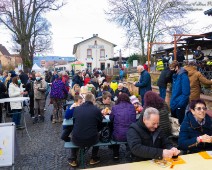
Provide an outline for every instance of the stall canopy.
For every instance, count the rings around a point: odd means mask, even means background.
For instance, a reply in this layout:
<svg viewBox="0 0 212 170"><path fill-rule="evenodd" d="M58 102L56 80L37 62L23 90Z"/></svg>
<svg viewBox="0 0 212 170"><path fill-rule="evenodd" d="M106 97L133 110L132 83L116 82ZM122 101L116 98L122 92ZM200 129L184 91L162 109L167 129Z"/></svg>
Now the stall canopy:
<svg viewBox="0 0 212 170"><path fill-rule="evenodd" d="M73 65L71 66L79 65L84 66L84 64L80 61L76 61L70 65Z"/></svg>
<svg viewBox="0 0 212 170"><path fill-rule="evenodd" d="M32 67L32 71L38 72L42 72L44 70L41 68L35 63Z"/></svg>

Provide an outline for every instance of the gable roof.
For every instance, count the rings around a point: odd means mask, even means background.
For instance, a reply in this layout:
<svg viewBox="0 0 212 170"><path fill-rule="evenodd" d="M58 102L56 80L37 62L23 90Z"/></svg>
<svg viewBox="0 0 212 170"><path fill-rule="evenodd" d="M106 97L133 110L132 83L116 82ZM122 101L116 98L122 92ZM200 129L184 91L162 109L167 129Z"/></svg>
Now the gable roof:
<svg viewBox="0 0 212 170"><path fill-rule="evenodd" d="M77 50L78 45L82 44L83 43L92 39L97 38L101 40L106 42L107 43L112 44L114 47L118 45L116 45L106 40L99 37L98 38L98 34L93 34L93 37L89 38L74 45L73 52L73 54L75 54Z"/></svg>
<svg viewBox="0 0 212 170"><path fill-rule="evenodd" d="M1 44L0 45L0 52L3 54L1 55L10 56L10 54L6 48Z"/></svg>

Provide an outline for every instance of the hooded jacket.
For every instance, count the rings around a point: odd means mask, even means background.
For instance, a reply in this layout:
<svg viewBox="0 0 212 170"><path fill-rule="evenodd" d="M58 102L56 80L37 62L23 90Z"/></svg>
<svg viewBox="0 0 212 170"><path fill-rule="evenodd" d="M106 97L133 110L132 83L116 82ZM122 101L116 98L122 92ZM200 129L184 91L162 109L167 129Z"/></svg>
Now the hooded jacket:
<svg viewBox="0 0 212 170"><path fill-rule="evenodd" d="M127 133L127 141L132 154L136 157L135 161L139 161L153 159L162 159L163 157L163 149L170 149L172 148L172 144L164 135L160 128L156 129L156 131L154 132L150 132L143 122L143 116L141 116L137 122L132 124L129 129Z"/></svg>
<svg viewBox="0 0 212 170"><path fill-rule="evenodd" d="M172 76L173 79L172 84L172 93L170 102L170 106L172 110L174 110L178 108L185 108L187 105L189 101L190 91L190 82L188 77L188 73L184 68L180 68L180 71Z"/></svg>
<svg viewBox="0 0 212 170"><path fill-rule="evenodd" d="M187 66L183 67L188 71L188 74L190 82L190 94L191 92L190 97L190 101L193 100L199 99L200 98L201 88L201 83L204 84L208 85L212 85L212 81L207 79L199 72L195 66Z"/></svg>

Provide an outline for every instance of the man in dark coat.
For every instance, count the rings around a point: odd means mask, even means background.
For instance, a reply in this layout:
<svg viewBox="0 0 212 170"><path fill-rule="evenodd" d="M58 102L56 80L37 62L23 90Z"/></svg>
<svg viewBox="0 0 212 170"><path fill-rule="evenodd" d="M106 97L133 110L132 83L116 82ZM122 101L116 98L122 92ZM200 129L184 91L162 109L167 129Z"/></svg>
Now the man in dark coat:
<svg viewBox="0 0 212 170"><path fill-rule="evenodd" d="M80 106L75 108L73 115L73 119L74 123L72 134L72 139L73 143L80 147L89 147L97 143L98 143L99 139L98 131L100 130L102 122L102 115L100 109L95 106L94 107L95 98L93 94L88 93L85 97L85 103ZM93 147L92 152L91 161L90 159L90 164L96 164L100 162L100 160L97 156L99 148L100 147ZM74 167L78 166L77 165L77 161L76 163L77 157L77 153L78 149L77 148L73 148L72 150L72 154L71 161L69 164Z"/></svg>
<svg viewBox="0 0 212 170"><path fill-rule="evenodd" d="M142 99L142 107L144 104L144 96L147 91L151 91L152 90L151 83L151 79L150 74L146 71L142 65L139 65L137 68L138 73L140 73L140 78L138 82L134 82L134 85L137 87L139 87L139 93Z"/></svg>
<svg viewBox="0 0 212 170"><path fill-rule="evenodd" d="M21 81L22 84L26 85L27 84L29 77L28 79L28 75L21 70L19 70L19 77Z"/></svg>
<svg viewBox="0 0 212 170"><path fill-rule="evenodd" d="M72 82L72 88L75 84L79 84L80 87L84 85L84 82L82 76L82 72L79 72L73 77Z"/></svg>
<svg viewBox="0 0 212 170"><path fill-rule="evenodd" d="M158 80L157 85L159 88L160 97L164 99L165 101L166 95L167 84L172 82L172 75L170 70L169 67L167 67L163 70L162 70Z"/></svg>
<svg viewBox="0 0 212 170"><path fill-rule="evenodd" d="M131 96L131 95L127 87L124 87L123 83L119 83L118 86L118 87L115 91L115 95L117 98L120 94L125 93L129 96Z"/></svg>
<svg viewBox="0 0 212 170"><path fill-rule="evenodd" d="M159 111L154 108L150 107L146 109L144 113L136 123L131 124L130 128L128 129L127 136L127 141L133 157L134 157L134 161L139 161L151 159L155 159L172 158L172 156L176 156L181 152L176 148L172 147L172 143L166 138L160 128L158 128L159 122Z"/></svg>

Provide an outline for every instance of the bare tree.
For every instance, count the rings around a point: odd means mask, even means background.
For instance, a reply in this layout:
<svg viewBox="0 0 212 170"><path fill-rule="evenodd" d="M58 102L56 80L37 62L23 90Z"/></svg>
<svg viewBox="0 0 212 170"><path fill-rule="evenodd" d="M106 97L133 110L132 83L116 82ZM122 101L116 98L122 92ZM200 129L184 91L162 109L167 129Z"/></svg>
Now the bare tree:
<svg viewBox="0 0 212 170"><path fill-rule="evenodd" d="M170 34L187 32L185 26L191 21L183 20L185 15L188 11L185 7L185 0L108 0L109 5L109 9L105 12L107 15L109 21L117 23L120 26L126 31L126 35L128 39L127 43L134 44L134 47L140 48L142 57L147 54L146 47L148 42L154 42L161 34L166 35Z"/></svg>
<svg viewBox="0 0 212 170"><path fill-rule="evenodd" d="M33 57L34 53L44 51L49 50L51 43L51 33L49 30L50 25L47 21L43 16L46 12L53 10L57 10L61 8L64 4L61 0L1 0L0 5L0 23L7 27L11 32L12 36L16 43L18 43L20 48L20 55L22 59L25 71L28 71L32 67Z"/></svg>

